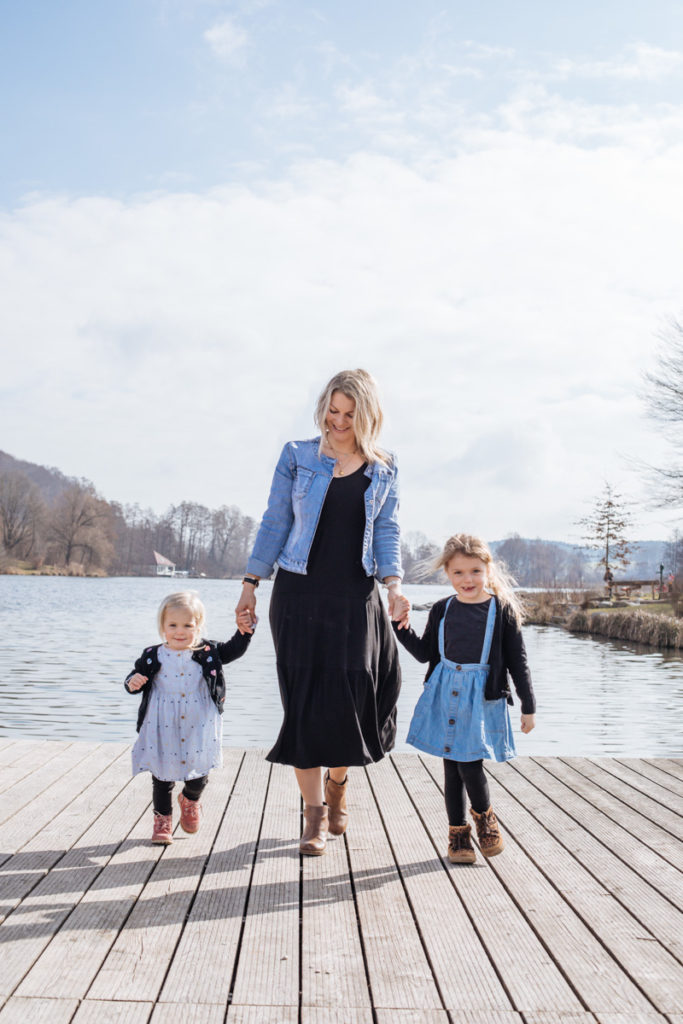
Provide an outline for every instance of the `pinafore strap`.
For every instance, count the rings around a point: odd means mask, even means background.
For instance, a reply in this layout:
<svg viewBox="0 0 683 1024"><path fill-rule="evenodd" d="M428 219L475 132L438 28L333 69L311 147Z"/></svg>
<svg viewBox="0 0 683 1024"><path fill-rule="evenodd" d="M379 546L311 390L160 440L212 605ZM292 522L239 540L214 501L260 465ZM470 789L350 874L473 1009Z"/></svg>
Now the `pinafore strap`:
<svg viewBox="0 0 683 1024"><path fill-rule="evenodd" d="M492 596L489 607L486 627L480 663L484 665L488 664L495 624L496 604L495 597ZM444 625L447 612L453 597L449 597L442 618L439 625L439 652L441 660L448 660L445 658L444 639Z"/></svg>

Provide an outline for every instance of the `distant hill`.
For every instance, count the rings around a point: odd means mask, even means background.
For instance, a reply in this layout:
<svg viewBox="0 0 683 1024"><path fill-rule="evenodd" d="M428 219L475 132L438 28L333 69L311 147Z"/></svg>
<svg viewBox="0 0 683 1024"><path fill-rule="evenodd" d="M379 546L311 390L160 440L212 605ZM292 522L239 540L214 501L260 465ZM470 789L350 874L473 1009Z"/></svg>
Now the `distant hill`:
<svg viewBox="0 0 683 1024"><path fill-rule="evenodd" d="M633 542L632 550L630 556L630 563L622 575L627 578L636 579L653 579L659 575L659 565L665 563L665 572L669 572L664 552L667 541L658 540L640 540ZM600 557L600 553L588 547L560 541L549 541L554 545L568 551L578 550L585 556L588 561L595 561ZM494 553L503 542L499 540L491 543L490 547ZM528 542L532 538L520 538Z"/></svg>
<svg viewBox="0 0 683 1024"><path fill-rule="evenodd" d="M0 450L0 474L8 472L21 472L38 487L45 501L50 505L70 483L70 479L58 469L50 468L30 462L18 459Z"/></svg>

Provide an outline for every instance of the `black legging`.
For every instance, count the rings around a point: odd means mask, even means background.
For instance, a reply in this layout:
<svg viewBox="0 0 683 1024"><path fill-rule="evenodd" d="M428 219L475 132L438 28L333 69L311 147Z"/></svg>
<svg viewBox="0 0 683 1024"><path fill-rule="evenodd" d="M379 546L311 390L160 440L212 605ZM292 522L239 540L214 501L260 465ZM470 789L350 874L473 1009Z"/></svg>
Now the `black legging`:
<svg viewBox="0 0 683 1024"><path fill-rule="evenodd" d="M172 791L175 785L174 781L159 780L152 775L153 787L153 807L155 812L164 815L172 814ZM183 794L189 800L198 801L208 782L208 775L198 778L184 781Z"/></svg>
<svg viewBox="0 0 683 1024"><path fill-rule="evenodd" d="M449 825L456 826L466 824L466 793L472 807L477 813L485 812L491 806L488 786L482 760L463 762L444 759L444 793Z"/></svg>

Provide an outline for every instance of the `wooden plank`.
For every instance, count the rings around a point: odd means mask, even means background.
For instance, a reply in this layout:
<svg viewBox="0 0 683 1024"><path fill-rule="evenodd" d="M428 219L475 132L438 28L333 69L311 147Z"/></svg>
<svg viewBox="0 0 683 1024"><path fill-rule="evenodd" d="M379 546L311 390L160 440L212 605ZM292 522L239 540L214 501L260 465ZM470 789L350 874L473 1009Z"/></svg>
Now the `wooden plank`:
<svg viewBox="0 0 683 1024"><path fill-rule="evenodd" d="M101 863L102 867L42 954L19 986L17 994L29 996L48 991L54 996L83 998L161 853L162 848L150 845L151 813L148 809L151 788L147 776L137 775L71 852L58 869L62 876L78 872L83 889L88 883L87 865ZM112 855L107 860L103 859L108 849Z"/></svg>
<svg viewBox="0 0 683 1024"><path fill-rule="evenodd" d="M565 900L573 912L600 941L615 961L617 980L622 970L639 989L637 1007L643 992L657 1010L663 1013L677 1008L683 1000L683 970L678 962L628 910L613 898L610 894L556 839L552 831L546 828L495 779L490 780L492 805L505 821L509 822L508 831L536 864L543 875ZM587 990L583 994L588 1006L606 1006ZM500 775L516 774L510 769ZM623 1012L628 1008L615 1006ZM611 966L606 962L605 970Z"/></svg>
<svg viewBox="0 0 683 1024"><path fill-rule="evenodd" d="M59 741L36 741L20 749L14 758L6 764L1 766L0 783L0 793L6 793L33 773L45 769L49 762L65 750L68 745Z"/></svg>
<svg viewBox="0 0 683 1024"><path fill-rule="evenodd" d="M540 765L593 806L601 811L637 839L639 843L645 845L659 855L660 863L667 861L680 871L683 870L683 850L679 842L652 822L647 816L635 810L593 782L589 774L578 769L558 758L539 757L533 759ZM603 774L593 765L588 772Z"/></svg>
<svg viewBox="0 0 683 1024"><path fill-rule="evenodd" d="M7 915L39 882L88 828L89 823L98 817L126 785L130 778L127 753L125 749L101 774L36 836L18 852L2 865L0 876L0 920L4 919Z"/></svg>
<svg viewBox="0 0 683 1024"><path fill-rule="evenodd" d="M0 769L12 763L16 757L22 756L26 747L34 745L36 741L25 741L8 738L5 738L2 742L0 749Z"/></svg>
<svg viewBox="0 0 683 1024"><path fill-rule="evenodd" d="M350 827L346 835L367 962L374 1008L411 1009L426 1013L430 1010L442 1010L443 1005L392 854L384 827L365 772L357 770L349 775Z"/></svg>
<svg viewBox="0 0 683 1024"><path fill-rule="evenodd" d="M598 840L588 829L590 824L574 806L563 807L561 784L547 775L543 769L528 758L520 758L513 762L514 772L502 766L492 766L490 772L511 795L548 830L565 849L590 871L592 875L678 959L683 959L683 936L681 932L681 914L677 909L633 869L618 858L612 850L620 848L623 830L609 819L604 819L608 826L602 833L602 840ZM548 778L560 792L552 794L556 802L534 784L540 775L540 784L548 786Z"/></svg>
<svg viewBox="0 0 683 1024"><path fill-rule="evenodd" d="M33 800L49 789L60 777L83 761L89 754L101 748L102 744L79 744L73 743L65 746L45 769L34 773L30 778L26 779L24 785L15 787L4 794L1 804L0 817L0 824L5 823L14 815Z"/></svg>
<svg viewBox="0 0 683 1024"><path fill-rule="evenodd" d="M61 1000L49 998L25 998L13 997L7 1001L0 1013L0 1024L56 1024L69 1024L73 1016L78 1004L76 1000Z"/></svg>
<svg viewBox="0 0 683 1024"><path fill-rule="evenodd" d="M80 1006L73 1020L73 1024L147 1024L154 1005L150 1002L134 1002L86 1000Z"/></svg>
<svg viewBox="0 0 683 1024"><path fill-rule="evenodd" d="M683 760L678 760L670 758L657 758L655 759L647 759L648 763L652 764L668 775L683 781Z"/></svg>
<svg viewBox="0 0 683 1024"><path fill-rule="evenodd" d="M377 1024L452 1024L498 1024L524 1024L524 1020L520 1014L514 1011L469 1011L463 1013L453 1010L448 1013L444 1010L404 1010L377 1009ZM585 1024L595 1024L594 1019L591 1015L586 1015Z"/></svg>
<svg viewBox="0 0 683 1024"><path fill-rule="evenodd" d="M679 841L683 840L683 818L667 812L665 807L658 801L644 794L641 789L618 777L629 770L623 769L619 770L620 766L611 766L606 759L572 758L561 759L631 809L636 810L651 823L655 823L663 833L674 837Z"/></svg>
<svg viewBox="0 0 683 1024"><path fill-rule="evenodd" d="M301 969L302 1006L358 1008L370 1008L370 1001L357 922L355 904L349 874L346 847L343 837L330 837L324 856L306 856L302 858L303 896Z"/></svg>
<svg viewBox="0 0 683 1024"><path fill-rule="evenodd" d="M231 1005L228 1010L227 1019L227 1024L298 1024L298 1008L285 1006L281 1007L273 1006L249 1006Z"/></svg>
<svg viewBox="0 0 683 1024"><path fill-rule="evenodd" d="M303 1006L301 1012L301 1024L374 1024L371 1007L351 1007L347 1008L331 1007L321 1007Z"/></svg>
<svg viewBox="0 0 683 1024"><path fill-rule="evenodd" d="M0 827L0 848L6 853L13 853L20 849L59 815L65 813L70 805L115 760L119 757L126 748L124 744L107 744L91 745L83 744L87 751L79 762L59 777L35 799L16 813Z"/></svg>
<svg viewBox="0 0 683 1024"><path fill-rule="evenodd" d="M230 800L188 920L175 953L159 999L163 1002L184 1003L196 1001L226 1006L238 950L253 863L253 852L258 838L263 804L267 790L270 767L259 750L249 751L243 756L241 751L231 751L224 756L231 759L233 773L229 782L221 783L225 800ZM206 949L212 950L207 958Z"/></svg>
<svg viewBox="0 0 683 1024"><path fill-rule="evenodd" d="M0 928L0 939L3 949L2 992L10 994L32 966L120 844L122 827L124 836L136 818L129 811L127 794L111 803L110 792L105 794L105 810L61 861L59 868L46 876L22 902L20 907L7 917ZM39 996L45 994L47 984L60 978L60 966L58 962L47 976L40 967L16 994L24 996ZM102 787L107 776L113 775L112 789L117 792L121 785L115 770L127 767L125 757L122 763L113 766L93 783L93 787ZM58 994L50 989L51 995Z"/></svg>
<svg viewBox="0 0 683 1024"><path fill-rule="evenodd" d="M180 1004L166 1003L160 1003L156 1005L149 1024L223 1024L225 1017L225 1008L214 1004L189 1004L185 1002Z"/></svg>
<svg viewBox="0 0 683 1024"><path fill-rule="evenodd" d="M621 757L617 759L619 763L646 777L666 790L674 793L680 797L683 792L683 780L678 779L661 768L659 762L636 757L630 758Z"/></svg>
<svg viewBox="0 0 683 1024"><path fill-rule="evenodd" d="M626 827L631 822L617 821L607 813L614 810L609 797L597 790L585 779L559 762L540 765L538 759L516 758L511 764L515 770L527 778L553 802L571 816L581 829L587 831L608 848L614 855L631 867L667 900L680 908L683 907L683 898L676 899L676 894L680 892L681 876L679 871L640 841L640 833ZM497 766L490 765L488 770L497 775Z"/></svg>
<svg viewBox="0 0 683 1024"><path fill-rule="evenodd" d="M443 767L441 759L429 758L426 766L412 755L394 755L393 759L404 780L406 787L435 843L444 865L448 865L449 874L489 956L493 962L514 1008L518 1011L545 1010L552 1008L578 1012L584 1008L537 934L534 926L524 916L494 873L485 869L486 865L481 858L478 865L450 866L446 856L448 826L442 791ZM461 1009L456 1003L448 1008Z"/></svg>
<svg viewBox="0 0 683 1024"><path fill-rule="evenodd" d="M612 758L589 758L591 762L644 795L660 806L656 813L672 812L683 817L683 797L650 778L619 760ZM681 822L682 834L683 836L683 822Z"/></svg>
<svg viewBox="0 0 683 1024"><path fill-rule="evenodd" d="M88 994L94 999L155 1001L174 952L202 872L222 818L227 796L226 783L232 778L234 763L230 760L225 767L212 773L211 790L203 800L204 818L199 834L185 836L177 827L174 844L165 848L136 904L102 966Z"/></svg>
<svg viewBox="0 0 683 1024"><path fill-rule="evenodd" d="M596 1017L598 1024L674 1024L673 1019L656 1013L620 1014L605 1013L597 1012Z"/></svg>
<svg viewBox="0 0 683 1024"><path fill-rule="evenodd" d="M544 1011L542 1012L536 1012L524 1015L525 1024L595 1024L595 1016L591 1013L587 1012L581 1013L566 1013L559 1011Z"/></svg>
<svg viewBox="0 0 683 1024"><path fill-rule="evenodd" d="M467 1011L512 1010L511 1003L482 943L481 939L459 897L460 877L455 881L440 860L432 841L402 784L392 759L386 759L368 768L368 779L379 807L384 809L384 823L431 966L447 1009L461 1009Z"/></svg>
<svg viewBox="0 0 683 1024"><path fill-rule="evenodd" d="M298 848L300 829L300 796L293 770L287 766L273 764L249 897L249 902L232 997L233 1002L240 1005L287 1006L298 1008L299 996L299 934L300 858Z"/></svg>

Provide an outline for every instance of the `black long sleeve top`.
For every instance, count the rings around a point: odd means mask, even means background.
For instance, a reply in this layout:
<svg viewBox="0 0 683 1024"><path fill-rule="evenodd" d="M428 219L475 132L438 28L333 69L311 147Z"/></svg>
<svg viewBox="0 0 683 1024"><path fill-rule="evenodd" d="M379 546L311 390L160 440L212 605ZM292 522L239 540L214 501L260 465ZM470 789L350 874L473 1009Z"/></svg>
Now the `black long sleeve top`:
<svg viewBox="0 0 683 1024"><path fill-rule="evenodd" d="M486 683L485 697L488 701L506 697L509 704L514 704L509 682L510 676L520 700L522 714L534 714L536 709L535 697L522 633L511 611L497 599L494 629L489 660L490 669ZM425 679L429 677L440 660L438 640L440 622L444 614L448 598L443 598L435 603L430 610L423 636L419 638L412 628L398 630L396 622L392 622L395 634L400 643L419 661L429 663Z"/></svg>

